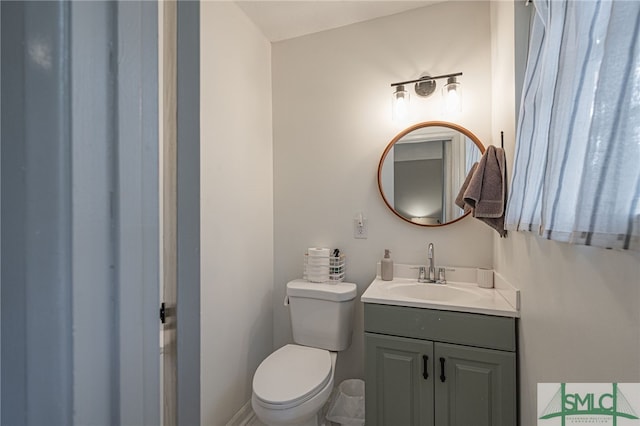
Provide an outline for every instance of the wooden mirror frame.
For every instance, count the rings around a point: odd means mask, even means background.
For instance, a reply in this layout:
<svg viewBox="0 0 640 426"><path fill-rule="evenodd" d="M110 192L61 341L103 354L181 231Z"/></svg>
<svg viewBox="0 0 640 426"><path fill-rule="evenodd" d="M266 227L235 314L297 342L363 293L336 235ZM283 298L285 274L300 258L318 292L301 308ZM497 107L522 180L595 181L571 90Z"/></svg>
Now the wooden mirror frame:
<svg viewBox="0 0 640 426"><path fill-rule="evenodd" d="M445 127L459 132L463 134L473 141L480 151L481 155L485 153L485 148L479 138L466 128L454 123L443 121L429 121L416 124L403 130L392 139L385 149L380 159L378 167L377 177L379 193L387 207L398 217L404 221L416 226L427 227L437 227L449 225L459 221L466 217L470 212L468 211L459 217L451 221L439 224L422 224L414 222L399 214L386 198L382 186L382 167L385 159L389 152L398 141L411 132L418 129L428 127Z"/></svg>

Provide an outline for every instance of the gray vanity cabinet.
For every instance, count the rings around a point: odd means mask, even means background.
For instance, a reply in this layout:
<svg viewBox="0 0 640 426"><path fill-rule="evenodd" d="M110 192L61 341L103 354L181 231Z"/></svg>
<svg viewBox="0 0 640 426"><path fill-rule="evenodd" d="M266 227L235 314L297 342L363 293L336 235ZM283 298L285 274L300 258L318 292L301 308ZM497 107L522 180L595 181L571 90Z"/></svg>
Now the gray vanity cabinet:
<svg viewBox="0 0 640 426"><path fill-rule="evenodd" d="M435 362L439 364L444 360L444 382L438 377L435 381L435 424L439 426L479 426L516 425L516 372L515 353L509 352L447 344L436 343ZM441 366L437 365L438 376Z"/></svg>
<svg viewBox="0 0 640 426"><path fill-rule="evenodd" d="M517 424L516 399L516 326L514 318L386 305L365 304L365 342L366 426L513 426Z"/></svg>
<svg viewBox="0 0 640 426"><path fill-rule="evenodd" d="M434 426L434 401L433 370L431 362L433 358L433 342L399 337L365 333L365 391L366 425L415 425Z"/></svg>

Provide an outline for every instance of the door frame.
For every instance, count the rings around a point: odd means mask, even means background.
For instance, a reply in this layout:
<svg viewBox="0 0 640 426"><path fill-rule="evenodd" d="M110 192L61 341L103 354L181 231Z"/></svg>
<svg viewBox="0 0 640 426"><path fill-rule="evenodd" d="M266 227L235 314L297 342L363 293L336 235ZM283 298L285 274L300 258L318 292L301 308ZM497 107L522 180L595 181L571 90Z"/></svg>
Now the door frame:
<svg viewBox="0 0 640 426"><path fill-rule="evenodd" d="M119 311L118 331L119 339L119 384L118 388L120 424L133 424L148 425L159 424L160 414L159 304L160 261L159 183L158 80L158 2L117 2L116 10L117 52L117 128L116 181L118 227L116 231L117 276Z"/></svg>
<svg viewBox="0 0 640 426"><path fill-rule="evenodd" d="M200 6L199 1L178 1L177 10L177 284L177 417L179 425L199 425L201 417L200 382L201 361L200 356L200 216Z"/></svg>

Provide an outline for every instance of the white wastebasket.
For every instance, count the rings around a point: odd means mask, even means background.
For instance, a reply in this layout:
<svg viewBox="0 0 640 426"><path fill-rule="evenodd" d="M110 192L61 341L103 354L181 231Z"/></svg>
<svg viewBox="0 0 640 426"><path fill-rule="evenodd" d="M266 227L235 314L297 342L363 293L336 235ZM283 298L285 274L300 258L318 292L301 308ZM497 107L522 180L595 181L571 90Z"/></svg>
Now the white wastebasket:
<svg viewBox="0 0 640 426"><path fill-rule="evenodd" d="M349 379L340 383L337 391L330 405L326 418L330 421L341 425L352 426L363 426L365 423L365 404L364 400L365 384L363 380L357 379Z"/></svg>

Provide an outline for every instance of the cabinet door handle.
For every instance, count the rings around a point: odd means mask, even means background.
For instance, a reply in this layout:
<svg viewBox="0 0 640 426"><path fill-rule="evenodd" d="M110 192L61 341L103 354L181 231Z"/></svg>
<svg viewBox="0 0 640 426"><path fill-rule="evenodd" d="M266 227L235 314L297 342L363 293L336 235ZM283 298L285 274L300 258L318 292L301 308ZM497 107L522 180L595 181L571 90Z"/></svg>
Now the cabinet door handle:
<svg viewBox="0 0 640 426"><path fill-rule="evenodd" d="M428 373L428 357L427 355L423 355L423 377L426 381L427 380L429 376Z"/></svg>
<svg viewBox="0 0 640 426"><path fill-rule="evenodd" d="M445 358L441 357L440 356L440 361L441 371L440 378L441 382L445 382L446 378L445 373Z"/></svg>

